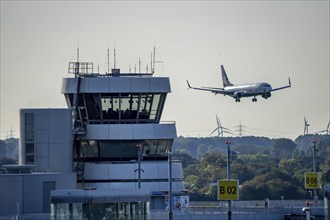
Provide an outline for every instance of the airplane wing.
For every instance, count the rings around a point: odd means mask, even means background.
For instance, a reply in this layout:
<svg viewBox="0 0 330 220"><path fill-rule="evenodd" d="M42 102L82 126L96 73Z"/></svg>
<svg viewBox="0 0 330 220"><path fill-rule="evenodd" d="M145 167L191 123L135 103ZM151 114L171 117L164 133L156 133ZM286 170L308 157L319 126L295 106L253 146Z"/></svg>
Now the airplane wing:
<svg viewBox="0 0 330 220"><path fill-rule="evenodd" d="M193 89L198 90L207 91L217 94L223 94L225 95L229 93L227 92L222 88L205 87L192 87L187 79L188 90L189 89Z"/></svg>
<svg viewBox="0 0 330 220"><path fill-rule="evenodd" d="M275 91L287 88L291 87L291 82L290 78L288 78L289 82L289 85L277 88L270 90L272 91L270 92Z"/></svg>

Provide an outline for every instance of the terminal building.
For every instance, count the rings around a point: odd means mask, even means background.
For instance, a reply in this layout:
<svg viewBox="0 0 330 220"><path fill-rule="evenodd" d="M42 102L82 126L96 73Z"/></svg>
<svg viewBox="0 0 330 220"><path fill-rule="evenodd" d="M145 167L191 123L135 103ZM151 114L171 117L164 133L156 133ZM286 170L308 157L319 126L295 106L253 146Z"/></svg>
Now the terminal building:
<svg viewBox="0 0 330 220"><path fill-rule="evenodd" d="M23 174L19 172L13 173L8 171L0 176L0 188L5 190L10 185L5 178L12 175L31 175L57 173L60 183L62 176L66 179L67 186L56 182L52 186L45 189L41 194L50 196L47 204L52 208L52 216L68 215L84 216L94 213L93 208L102 209L103 216L126 214L147 214L149 209L156 209L165 210L169 203L169 194L178 199L189 199L187 192L184 188L182 167L180 162L176 161L171 162L171 174L169 168L169 157L173 140L177 137L175 122L171 121L161 122L161 118L167 94L171 92L169 77L154 77L152 73L121 73L119 69L114 68L110 73L101 74L93 72L93 63L87 62L71 62L69 66L69 71L74 77L63 79L62 89L68 108L56 109L20 109L20 132L21 136L19 166L30 166L31 172ZM5 196L1 195L0 213L14 214L18 211L16 202L7 205ZM46 204L41 195L34 200L42 204ZM32 212L46 213L50 209L39 209ZM29 190L33 185L23 186L24 190ZM29 214L28 209L24 212L20 210L21 214ZM99 205L91 205L92 201ZM13 212L4 210L16 210ZM70 174L70 178L65 177Z"/></svg>

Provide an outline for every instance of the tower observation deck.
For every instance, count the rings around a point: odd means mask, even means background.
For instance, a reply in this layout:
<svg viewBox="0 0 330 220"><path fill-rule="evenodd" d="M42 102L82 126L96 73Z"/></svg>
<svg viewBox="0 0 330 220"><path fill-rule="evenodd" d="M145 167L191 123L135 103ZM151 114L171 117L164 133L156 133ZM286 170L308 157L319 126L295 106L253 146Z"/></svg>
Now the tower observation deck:
<svg viewBox="0 0 330 220"><path fill-rule="evenodd" d="M63 78L62 90L68 106L73 111L73 140L74 168L78 175L78 183L82 188L93 187L104 189L112 188L127 189L138 189L138 175L136 171L138 167L139 149L141 153L140 161L141 173L141 189L150 189L152 208L164 207L164 200L169 191L168 180L168 155L171 150L172 142L177 136L175 122L160 122L167 94L171 92L169 77L155 77L150 73L120 73L120 69L112 69L111 73L99 74L93 73L93 64L85 62L75 62L69 64L69 72L74 74L74 78ZM179 195L184 192L183 176L181 163L174 162L172 166L173 184L173 193Z"/></svg>

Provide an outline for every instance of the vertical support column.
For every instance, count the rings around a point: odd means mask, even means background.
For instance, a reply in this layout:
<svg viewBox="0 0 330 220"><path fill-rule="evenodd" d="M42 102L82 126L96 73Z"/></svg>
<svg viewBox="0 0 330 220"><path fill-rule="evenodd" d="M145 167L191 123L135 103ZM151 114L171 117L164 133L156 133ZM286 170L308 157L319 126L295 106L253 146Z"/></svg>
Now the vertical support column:
<svg viewBox="0 0 330 220"><path fill-rule="evenodd" d="M141 170L144 172L144 171L145 170L141 169L141 164L142 152L141 153L142 149L142 144L138 144L136 145L138 152L138 169L134 171L136 172L137 170L138 172L138 189L141 189Z"/></svg>
<svg viewBox="0 0 330 220"><path fill-rule="evenodd" d="M306 220L310 220L311 218L311 213L309 209L307 212L306 210Z"/></svg>
<svg viewBox="0 0 330 220"><path fill-rule="evenodd" d="M169 220L173 220L172 205L172 152L169 152L168 158L169 166Z"/></svg>
<svg viewBox="0 0 330 220"><path fill-rule="evenodd" d="M138 154L138 189L141 189L141 150L139 147Z"/></svg>
<svg viewBox="0 0 330 220"><path fill-rule="evenodd" d="M19 220L20 219L19 214L20 216L20 203L18 202L16 202L16 209L17 215L16 216L16 220Z"/></svg>
<svg viewBox="0 0 330 220"><path fill-rule="evenodd" d="M325 185L323 189L324 189L324 206L325 218L323 219L330 219L330 202L329 204L330 196L330 185Z"/></svg>
<svg viewBox="0 0 330 220"><path fill-rule="evenodd" d="M231 141L227 140L226 142L227 146L227 178L229 181L231 177L230 176L230 147ZM231 219L232 214L231 209L231 200L228 200L228 205L227 220L231 220L232 218Z"/></svg>
<svg viewBox="0 0 330 220"><path fill-rule="evenodd" d="M316 151L317 153L316 145L317 141L315 140L313 140L313 172L317 172L316 159ZM318 197L317 194L317 189L314 189L314 202L316 205Z"/></svg>
<svg viewBox="0 0 330 220"><path fill-rule="evenodd" d="M70 220L73 220L73 205L74 204L70 203L68 205L68 214L67 218Z"/></svg>

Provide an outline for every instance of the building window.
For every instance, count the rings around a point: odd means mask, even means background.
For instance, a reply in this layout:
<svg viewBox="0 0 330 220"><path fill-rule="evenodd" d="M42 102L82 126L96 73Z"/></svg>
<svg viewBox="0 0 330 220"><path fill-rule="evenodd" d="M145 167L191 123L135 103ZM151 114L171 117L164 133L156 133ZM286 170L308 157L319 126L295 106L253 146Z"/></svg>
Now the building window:
<svg viewBox="0 0 330 220"><path fill-rule="evenodd" d="M25 116L25 138L26 142L34 142L34 114L32 113L26 113Z"/></svg>
<svg viewBox="0 0 330 220"><path fill-rule="evenodd" d="M138 156L138 152L137 145L142 144L142 151L143 159L150 160L158 160L156 159L162 160L167 157L173 141L174 140L166 139L164 140L96 140L78 141L75 147L75 161L79 161L81 158L85 161L124 161L137 160Z"/></svg>
<svg viewBox="0 0 330 220"><path fill-rule="evenodd" d="M34 146L35 142L34 137L34 113L25 113L25 164L34 164L35 150Z"/></svg>
<svg viewBox="0 0 330 220"><path fill-rule="evenodd" d="M162 95L158 94L155 94L153 98L152 106L151 108L150 115L150 119L156 119L157 115L157 111L159 111L159 106L160 96Z"/></svg>
<svg viewBox="0 0 330 220"><path fill-rule="evenodd" d="M172 144L172 140L145 140L143 144L143 155L148 156L167 156L169 150Z"/></svg>
<svg viewBox="0 0 330 220"><path fill-rule="evenodd" d="M80 151L82 155L81 156L88 158L98 158L99 156L98 144L97 141L89 140L87 141L81 141L81 146L80 144L81 150L82 151Z"/></svg>
<svg viewBox="0 0 330 220"><path fill-rule="evenodd" d="M77 120L80 120L82 124L86 122L91 124L106 123L146 123L159 122L166 97L166 93L101 93L88 93L86 94L82 94L78 96L78 103L77 107L78 109ZM73 95L66 95L66 99L69 107L73 105Z"/></svg>

